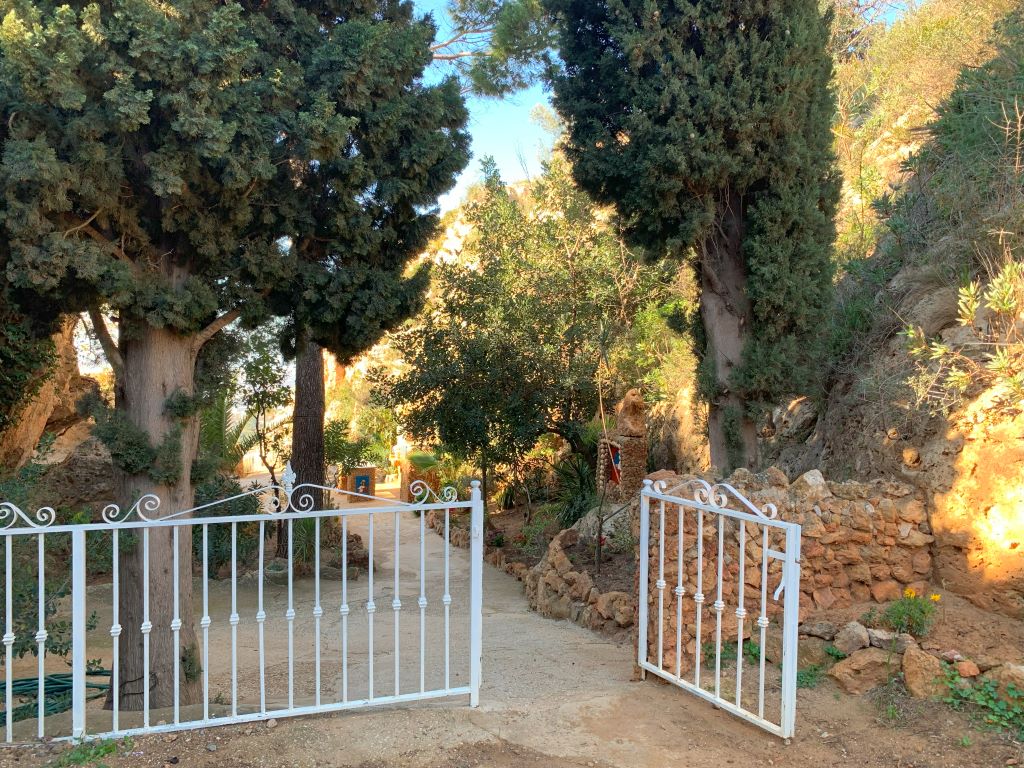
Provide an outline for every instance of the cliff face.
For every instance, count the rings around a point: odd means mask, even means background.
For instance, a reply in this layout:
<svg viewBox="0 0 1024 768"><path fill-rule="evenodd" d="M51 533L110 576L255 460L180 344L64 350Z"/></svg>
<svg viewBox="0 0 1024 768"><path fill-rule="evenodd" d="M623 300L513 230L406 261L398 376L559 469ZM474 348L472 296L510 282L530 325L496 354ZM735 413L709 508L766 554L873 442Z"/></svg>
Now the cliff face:
<svg viewBox="0 0 1024 768"><path fill-rule="evenodd" d="M56 354L56 364L37 394L23 409L11 426L0 437L0 468L9 469L19 467L30 458L44 432L56 433L61 444L60 451L64 456L76 444L87 437L87 432L76 410L76 402L87 392L98 387L95 381L80 374L74 340L74 331L79 317L73 316L65 321L61 329L53 338Z"/></svg>

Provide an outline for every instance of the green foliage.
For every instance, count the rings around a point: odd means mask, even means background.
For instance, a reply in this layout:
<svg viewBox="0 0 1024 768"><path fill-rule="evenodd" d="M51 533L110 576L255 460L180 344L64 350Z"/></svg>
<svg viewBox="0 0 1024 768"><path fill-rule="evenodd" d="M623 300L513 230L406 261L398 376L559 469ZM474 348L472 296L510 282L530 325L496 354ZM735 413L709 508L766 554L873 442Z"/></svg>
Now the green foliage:
<svg viewBox="0 0 1024 768"><path fill-rule="evenodd" d="M879 619L880 624L897 633L907 633L919 638L927 634L934 619L934 615L939 595L918 595L912 590L906 589L902 597L886 606Z"/></svg>
<svg viewBox="0 0 1024 768"><path fill-rule="evenodd" d="M513 544L522 554L533 557L541 557L549 544L549 535L552 528L556 526L559 508L556 504L545 504L536 509L529 522L524 523L519 536L514 540Z"/></svg>
<svg viewBox="0 0 1024 768"><path fill-rule="evenodd" d="M599 503L594 470L590 463L581 455L573 454L557 462L554 466L556 486L552 497L557 507L557 516L562 529L569 528Z"/></svg>
<svg viewBox="0 0 1024 768"><path fill-rule="evenodd" d="M640 307L667 294L657 286L667 281L665 269L645 267L625 248L605 215L573 185L566 160L556 154L545 167L543 175L520 194L502 184L492 163L485 164L485 185L465 212L473 231L457 261L435 266L430 304L414 326L392 335L390 342L409 367L396 377L374 376L378 401L399 412L406 429L424 443L440 443L447 451L487 466L520 462L542 434L555 432L580 449L582 427L597 411L597 371L607 353L619 343L626 345L631 322ZM630 376L658 359L652 354L644 365L622 365ZM607 382L615 389L620 381Z"/></svg>
<svg viewBox="0 0 1024 768"><path fill-rule="evenodd" d="M743 657L748 664L755 665L760 663L761 646L752 640L746 640L743 644ZM726 641L721 643L721 660L724 665L735 662L738 646L736 641ZM702 657L706 659L714 659L715 655L716 645L714 641L707 641L701 644Z"/></svg>
<svg viewBox="0 0 1024 768"><path fill-rule="evenodd" d="M464 89L483 96L500 96L526 87L540 78L544 71L552 41L540 0L448 0L447 11L449 29L442 29L440 37L446 42L434 46L434 60L450 63L462 81Z"/></svg>
<svg viewBox="0 0 1024 768"><path fill-rule="evenodd" d="M345 359L366 348L418 307L427 274L406 275L406 265L423 249L436 224L436 203L468 161L465 106L455 79L424 80L436 27L409 4L375 0L327 10L287 0L271 6L224 4L210 0L160 7L123 0L102 4L48 0L4 0L0 57L0 269L7 277L3 298L45 329L64 313L103 309L118 317L119 377L167 346L200 351L235 316L249 329L276 315L290 318L285 341L293 344L298 326ZM134 475L147 471L160 448L144 444L121 416L101 424L119 467ZM196 372L174 368L165 376L187 390ZM199 403L187 406L178 399L171 407L171 418L193 418ZM161 482L174 474L167 464L154 470Z"/></svg>
<svg viewBox="0 0 1024 768"><path fill-rule="evenodd" d="M630 241L647 248L652 256L688 256L695 247L700 268L715 274L719 290L750 299L750 321L742 331L743 357L717 384L749 403L774 400L782 395L812 389L819 378L820 331L830 302L832 218L839 194L830 127L835 105L829 90L832 63L827 55L828 27L816 0L763 3L546 0L545 5L554 16L563 68L554 77L555 105L571 130L567 150L577 182L600 203L613 203L623 218ZM738 245L745 275L740 286L717 265L724 247L719 236L724 216L738 216L743 241Z"/></svg>
<svg viewBox="0 0 1024 768"><path fill-rule="evenodd" d="M216 475L195 488L195 503L197 507L209 504L215 505L196 511L195 517L215 519L222 516L252 515L260 513L260 499L255 495L244 496L230 501L224 501L243 494L243 489L236 480L220 475ZM207 525L208 565L212 574L231 561L232 545L232 528L230 523L213 524ZM259 523L237 523L235 542L235 557L239 567L252 564L262 543L259 536ZM202 562L202 525L192 526L193 541L193 556L197 564Z"/></svg>
<svg viewBox="0 0 1024 768"><path fill-rule="evenodd" d="M75 766L80 766L84 768L107 768L103 758L115 757L119 751L130 752L133 747L132 739L128 737L119 743L111 739L106 739L78 744L63 753L54 764L55 768L71 768Z"/></svg>
<svg viewBox="0 0 1024 768"><path fill-rule="evenodd" d="M846 658L847 655L834 646L830 644L825 649L825 653L830 657L836 661L840 661Z"/></svg>
<svg viewBox="0 0 1024 768"><path fill-rule="evenodd" d="M337 420L330 420L324 427L324 456L327 465L336 467L340 475L345 475L357 467L369 464L378 467L386 467L388 463L388 450L383 444L368 437L351 438L347 424Z"/></svg>
<svg viewBox="0 0 1024 768"><path fill-rule="evenodd" d="M957 710L966 710L975 721L985 728L1005 732L1018 741L1024 739L1024 692L1009 684L1001 693L995 680L983 679L972 682L961 677L953 665L943 664L944 680L948 691L944 701Z"/></svg>
<svg viewBox="0 0 1024 768"><path fill-rule="evenodd" d="M112 409L96 393L89 393L76 404L81 415L91 416L95 422L93 433L107 448L115 465L127 474L144 474L152 467L156 453L149 441L147 434L132 422L126 413Z"/></svg>
<svg viewBox="0 0 1024 768"><path fill-rule="evenodd" d="M825 669L820 665L816 664L797 670L796 681L797 688L808 689L815 688L825 678Z"/></svg>
<svg viewBox="0 0 1024 768"><path fill-rule="evenodd" d="M15 307L7 305L0 293L0 436L11 424L11 420L17 416L18 411L39 389L47 377L49 369L54 361L54 345L51 339L42 333L44 329L37 329L30 319L19 313Z"/></svg>

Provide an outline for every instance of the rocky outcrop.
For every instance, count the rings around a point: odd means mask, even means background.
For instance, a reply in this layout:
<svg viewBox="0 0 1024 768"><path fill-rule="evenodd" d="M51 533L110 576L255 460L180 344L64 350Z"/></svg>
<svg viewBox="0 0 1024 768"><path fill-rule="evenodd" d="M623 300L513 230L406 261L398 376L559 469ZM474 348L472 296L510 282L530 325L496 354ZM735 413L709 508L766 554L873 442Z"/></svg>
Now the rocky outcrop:
<svg viewBox="0 0 1024 768"><path fill-rule="evenodd" d="M27 403L8 429L0 437L0 468L14 468L22 465L31 457L44 432L56 433L60 442L58 459L65 458L80 440L87 436L84 430L74 429L83 421L76 411L76 403L85 394L98 388L96 381L80 375L74 341L74 332L78 317L74 316L65 322L60 331L52 337L55 347L55 365L35 396ZM60 441L60 434L73 434L75 441Z"/></svg>

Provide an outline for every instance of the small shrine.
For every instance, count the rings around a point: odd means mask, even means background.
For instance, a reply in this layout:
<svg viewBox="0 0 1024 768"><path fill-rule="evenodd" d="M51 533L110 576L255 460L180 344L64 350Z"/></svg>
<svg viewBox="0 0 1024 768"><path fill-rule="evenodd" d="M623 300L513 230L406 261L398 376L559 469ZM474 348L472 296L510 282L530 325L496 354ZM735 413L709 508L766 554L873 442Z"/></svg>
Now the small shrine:
<svg viewBox="0 0 1024 768"><path fill-rule="evenodd" d="M613 501L624 501L638 493L647 474L647 464L648 444L644 402L638 389L630 389L616 408L614 426L605 437L600 438L598 449L598 491Z"/></svg>

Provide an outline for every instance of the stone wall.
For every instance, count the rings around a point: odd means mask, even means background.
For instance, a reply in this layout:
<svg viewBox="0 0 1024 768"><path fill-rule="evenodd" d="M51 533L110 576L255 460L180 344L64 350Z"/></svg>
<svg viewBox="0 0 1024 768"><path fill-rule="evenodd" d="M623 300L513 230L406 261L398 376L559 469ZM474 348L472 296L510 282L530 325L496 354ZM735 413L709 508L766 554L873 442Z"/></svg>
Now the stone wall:
<svg viewBox="0 0 1024 768"><path fill-rule="evenodd" d="M554 537L541 561L526 573L523 579L529 604L532 609L549 618L570 620L589 629L615 634L635 625L636 600L634 595L616 591L601 593L588 573L577 571L564 550L578 543L579 532L571 528L562 531Z"/></svg>
<svg viewBox="0 0 1024 768"><path fill-rule="evenodd" d="M871 601L883 602L898 598L907 586L924 593L932 571L931 534L922 497L911 486L891 481L828 483L817 470L811 470L790 484L783 472L773 468L756 475L742 469L726 480L759 507L774 503L781 519L802 524L801 614ZM691 510L684 515L684 537L683 668L690 669L697 649L693 595L697 573L697 514ZM735 612L738 604L739 524L730 520L725 523L723 570L723 641L735 641L739 632ZM746 532L744 580L745 636L749 637L760 610L761 562L761 527L748 523ZM665 589L664 637L676 637L676 600L672 591L678 580L678 514L675 508L665 510ZM704 514L704 589L703 642L713 637L715 613L711 607L716 598L718 531L714 515ZM656 654L658 611L658 541L659 513L656 503L652 509L649 584L650 605L648 634L652 653ZM781 562L771 558L768 570L769 596L766 613L776 623L782 608L770 598L781 578ZM666 481L668 488L684 482L686 478L662 471L649 477ZM666 669L675 666L675 643L666 642L664 650ZM785 548L780 536L768 539L770 548ZM634 525L639 526L639 501L633 505Z"/></svg>

